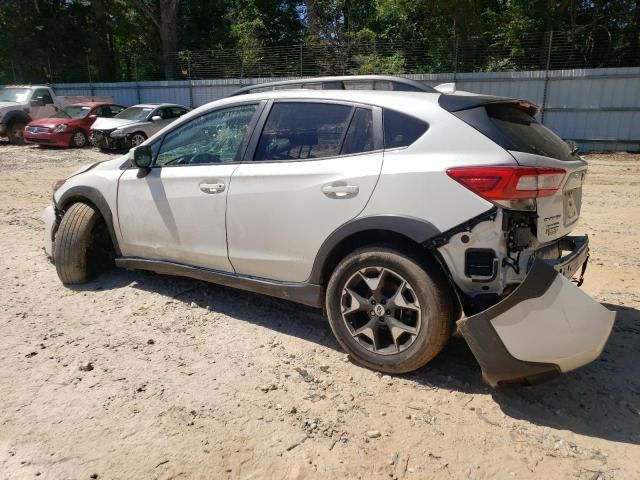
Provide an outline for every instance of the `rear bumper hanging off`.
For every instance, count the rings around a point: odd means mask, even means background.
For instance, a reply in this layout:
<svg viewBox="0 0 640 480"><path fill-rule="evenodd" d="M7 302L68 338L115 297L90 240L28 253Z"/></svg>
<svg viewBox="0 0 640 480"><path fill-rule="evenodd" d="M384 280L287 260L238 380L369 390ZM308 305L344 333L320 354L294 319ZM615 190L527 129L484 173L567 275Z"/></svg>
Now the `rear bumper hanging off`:
<svg viewBox="0 0 640 480"><path fill-rule="evenodd" d="M458 321L458 327L481 367L484 380L493 387L509 383L533 383L562 372L570 371L596 359L603 350L614 324L616 313L608 310L574 285L571 280L559 272L567 273L570 278L588 259L588 242L584 236L584 241L575 241L576 250L556 263L536 259L523 283L507 297L495 305L477 314Z"/></svg>

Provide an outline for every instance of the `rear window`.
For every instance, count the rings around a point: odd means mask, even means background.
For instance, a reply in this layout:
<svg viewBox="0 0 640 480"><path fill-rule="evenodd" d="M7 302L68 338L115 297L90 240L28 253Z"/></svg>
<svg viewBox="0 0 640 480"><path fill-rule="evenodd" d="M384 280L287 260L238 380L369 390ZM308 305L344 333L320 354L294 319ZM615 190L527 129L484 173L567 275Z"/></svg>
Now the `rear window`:
<svg viewBox="0 0 640 480"><path fill-rule="evenodd" d="M453 112L455 114L505 149L544 156L560 160L567 161L575 159L569 146L559 137L546 127L538 122L531 114L513 104L495 103L465 111Z"/></svg>
<svg viewBox="0 0 640 480"><path fill-rule="evenodd" d="M383 113L384 135L384 144L386 149L394 148L405 147L411 144L421 136L428 129L428 124L423 121L402 113L392 110L384 109Z"/></svg>

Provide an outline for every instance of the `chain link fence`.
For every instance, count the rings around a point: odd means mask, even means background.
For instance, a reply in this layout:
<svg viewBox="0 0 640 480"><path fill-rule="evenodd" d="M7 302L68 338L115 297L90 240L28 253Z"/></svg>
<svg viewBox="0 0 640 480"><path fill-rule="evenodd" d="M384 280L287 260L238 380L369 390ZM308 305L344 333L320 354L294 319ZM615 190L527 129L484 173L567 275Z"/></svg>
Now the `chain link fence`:
<svg viewBox="0 0 640 480"><path fill-rule="evenodd" d="M331 41L282 46L186 51L164 57L158 57L148 52L119 52L116 56L116 78L103 78L98 60L87 55L71 55L66 58L55 58L48 56L40 61L39 74L31 72L30 76L39 78L22 78L19 74L21 69L12 64L13 80L17 82L76 82L182 80L270 77L301 77L322 75L446 73L473 72L494 72L635 66L640 66L640 54L637 47L620 37L610 34L597 37L584 33L564 32L549 32L542 34L531 34L512 39L496 36L487 36L468 38L423 38L415 42L386 42L366 40L339 42Z"/></svg>

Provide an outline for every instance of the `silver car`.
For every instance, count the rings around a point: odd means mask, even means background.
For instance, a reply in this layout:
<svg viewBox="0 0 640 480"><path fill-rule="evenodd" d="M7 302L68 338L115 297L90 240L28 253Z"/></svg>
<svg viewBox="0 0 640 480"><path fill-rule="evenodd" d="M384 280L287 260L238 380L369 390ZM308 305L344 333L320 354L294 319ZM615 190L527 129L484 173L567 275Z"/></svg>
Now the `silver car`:
<svg viewBox="0 0 640 480"><path fill-rule="evenodd" d="M569 235L578 222L587 163L573 149L535 119L536 105L515 99L420 90L398 78L389 90L345 90L341 80L342 90L294 89L244 93L202 106L161 131L123 157L93 165L56 184L54 204L45 210L45 249L53 256L58 275L63 284L85 283L111 265L191 277L288 299L323 309L339 344L359 363L386 373L403 373L422 367L438 354L455 331L464 336L482 368L483 378L491 385L532 382L585 365L602 353L616 316L570 282L575 275L581 283L588 258L588 237Z"/></svg>
<svg viewBox="0 0 640 480"><path fill-rule="evenodd" d="M100 148L109 149L126 149L140 145L148 138L189 111L187 107L175 104L165 103L151 103L136 105L125 109L113 118L100 118L92 125L91 138L94 145Z"/></svg>

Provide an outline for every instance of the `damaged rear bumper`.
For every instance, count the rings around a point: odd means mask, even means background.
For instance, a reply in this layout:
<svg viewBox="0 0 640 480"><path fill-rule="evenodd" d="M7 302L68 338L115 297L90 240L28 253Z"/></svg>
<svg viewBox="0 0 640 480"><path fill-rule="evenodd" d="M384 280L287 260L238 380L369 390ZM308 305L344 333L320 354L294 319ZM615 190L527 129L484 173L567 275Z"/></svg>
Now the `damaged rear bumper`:
<svg viewBox="0 0 640 480"><path fill-rule="evenodd" d="M493 387L510 383L534 383L560 373L569 371L591 362L600 355L613 327L616 313L609 311L573 284L570 278L588 260L588 240L584 237L572 237L574 249L570 254L555 262L536 259L523 283L507 297L495 305L477 314L458 321L458 327L481 367L484 380Z"/></svg>

